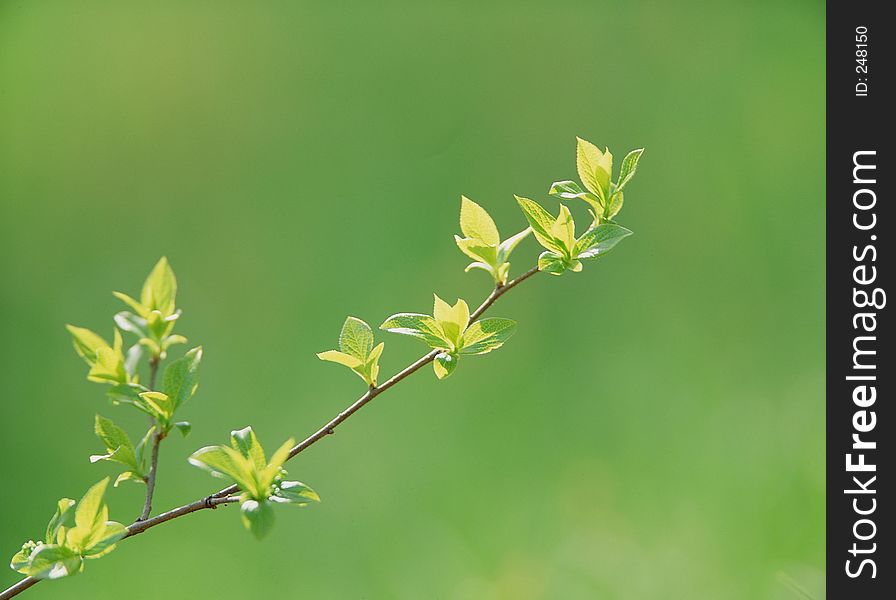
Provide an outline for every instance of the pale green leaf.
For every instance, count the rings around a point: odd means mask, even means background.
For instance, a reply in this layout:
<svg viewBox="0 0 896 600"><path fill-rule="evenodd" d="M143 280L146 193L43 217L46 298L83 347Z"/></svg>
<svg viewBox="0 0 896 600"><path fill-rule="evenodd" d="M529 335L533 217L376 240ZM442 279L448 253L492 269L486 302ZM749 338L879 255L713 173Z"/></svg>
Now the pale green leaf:
<svg viewBox="0 0 896 600"><path fill-rule="evenodd" d="M163 388L165 393L170 399L173 404L172 413L195 394L199 384L199 370L203 354L202 346L190 350L181 358L172 362L166 367L163 378Z"/></svg>
<svg viewBox="0 0 896 600"><path fill-rule="evenodd" d="M613 248L623 239L632 234L632 231L624 227L614 224L604 223L588 231L580 237L576 243L575 254L577 258L593 258L604 254Z"/></svg>
<svg viewBox="0 0 896 600"><path fill-rule="evenodd" d="M40 544L31 554L27 562L17 570L21 573L39 579L57 579L78 573L82 568L82 560L80 554L69 548L54 544Z"/></svg>
<svg viewBox="0 0 896 600"><path fill-rule="evenodd" d="M241 518L243 525L259 540L266 536L273 529L274 519L274 514L269 502L265 500L259 501L253 499L249 499L242 502L240 506Z"/></svg>
<svg viewBox="0 0 896 600"><path fill-rule="evenodd" d="M84 495L76 506L74 516L74 527L66 532L66 545L70 547L83 548L89 547L92 542L96 540L103 530L104 524L108 517L108 509L103 500L104 495L110 479L107 477L92 486Z"/></svg>
<svg viewBox="0 0 896 600"><path fill-rule="evenodd" d="M624 158L621 165L616 190L621 191L628 182L629 183L634 176L640 159L644 150L643 148L634 150L628 153Z"/></svg>
<svg viewBox="0 0 896 600"><path fill-rule="evenodd" d="M612 219L621 211L624 201L624 195L622 191L617 191L612 193L611 199L607 207L606 215L606 219Z"/></svg>
<svg viewBox="0 0 896 600"><path fill-rule="evenodd" d="M527 237L532 230L527 227L527 228L504 241L499 246L497 252L497 262L499 265L507 261L513 251L520 242Z"/></svg>
<svg viewBox="0 0 896 600"><path fill-rule="evenodd" d="M465 272L475 269L480 269L486 271L494 276L495 270L492 266L482 262L472 262L465 268Z"/></svg>
<svg viewBox="0 0 896 600"><path fill-rule="evenodd" d="M361 366L363 362L354 356L334 350L322 352L317 354L317 356L320 360L337 363L348 367L354 369Z"/></svg>
<svg viewBox="0 0 896 600"><path fill-rule="evenodd" d="M603 152L593 144L577 136L577 149L576 153L578 174L582 182L588 190L595 194L602 201L607 197L612 167L612 154L607 150Z"/></svg>
<svg viewBox="0 0 896 600"><path fill-rule="evenodd" d="M216 477L231 480L244 490L253 494L257 491L253 479L253 463L238 451L226 446L219 446L202 447L188 458L189 463L207 471Z"/></svg>
<svg viewBox="0 0 896 600"><path fill-rule="evenodd" d="M456 368L458 360L456 356L444 352L437 354L433 361L434 372L439 380L443 379L449 376Z"/></svg>
<svg viewBox="0 0 896 600"><path fill-rule="evenodd" d="M88 329L69 325L65 325L72 337L73 345L78 355L82 357L88 365L93 366L97 359L97 350L100 348L112 348L101 336Z"/></svg>
<svg viewBox="0 0 896 600"><path fill-rule="evenodd" d="M366 322L358 318L350 316L346 318L339 336L339 350L356 358L363 363L372 349L374 344L374 336L371 328Z"/></svg>
<svg viewBox="0 0 896 600"><path fill-rule="evenodd" d="M191 423L187 421L180 421L173 423L174 427L178 429L178 430L185 439L188 436L192 429Z"/></svg>
<svg viewBox="0 0 896 600"><path fill-rule="evenodd" d="M468 324L470 314L468 305L464 300L460 299L452 306L434 294L434 304L433 315L441 330L445 334L445 338L451 342L455 346L459 343L461 334Z"/></svg>
<svg viewBox="0 0 896 600"><path fill-rule="evenodd" d="M463 344L459 350L460 354L474 355L487 353L502 346L516 331L516 322L512 320L503 318L486 318L475 322L468 327L463 336Z"/></svg>
<svg viewBox="0 0 896 600"><path fill-rule="evenodd" d="M455 235L455 243L462 252L475 261L484 262L488 264L495 264L497 257L497 250L496 246L487 245L475 238L461 238Z"/></svg>
<svg viewBox="0 0 896 600"><path fill-rule="evenodd" d="M561 275L566 268L564 260L562 256L556 253L549 251L545 251L539 256L538 263L539 270L548 273L555 275Z"/></svg>
<svg viewBox="0 0 896 600"><path fill-rule="evenodd" d="M559 252L563 251L562 244L550 234L552 227L556 219L538 204L531 200L517 196L515 197L535 236L539 243L547 249Z"/></svg>
<svg viewBox="0 0 896 600"><path fill-rule="evenodd" d="M115 314L113 319L119 329L136 335L139 337L148 337L148 329L146 319L128 311L122 311Z"/></svg>
<svg viewBox="0 0 896 600"><path fill-rule="evenodd" d="M174 409L173 403L167 394L161 392L150 391L146 392L142 392L138 395L142 401L142 406L137 405L143 410L160 421L165 421L172 416Z"/></svg>
<svg viewBox="0 0 896 600"><path fill-rule="evenodd" d="M274 502L289 504L299 506L306 506L313 502L320 502L320 497L313 489L298 481L282 481L277 487L274 494L269 499Z"/></svg>
<svg viewBox="0 0 896 600"><path fill-rule="evenodd" d="M553 182L548 193L550 195L565 199L573 199L578 198L586 192L575 182L570 180L568 180Z"/></svg>
<svg viewBox="0 0 896 600"><path fill-rule="evenodd" d="M97 414L95 417L95 433L103 443L108 453L106 459L116 461L131 467L136 470L140 470L136 457L135 449L130 439L125 431L116 425L109 419ZM91 460L93 463L93 456Z"/></svg>
<svg viewBox="0 0 896 600"><path fill-rule="evenodd" d="M166 257L162 257L154 267L145 281L140 296L140 303L151 310L159 310L164 317L173 314L175 309L177 286L175 275Z"/></svg>
<svg viewBox="0 0 896 600"><path fill-rule="evenodd" d="M114 291L113 295L120 300L132 308L139 316L145 320L148 316L151 310L151 309L125 293Z"/></svg>
<svg viewBox="0 0 896 600"><path fill-rule="evenodd" d="M423 340L433 348L443 348L451 342L445 338L445 334L432 316L415 313L398 313L387 318L379 328L394 333L416 337Z"/></svg>
<svg viewBox="0 0 896 600"><path fill-rule="evenodd" d="M75 500L68 498L62 498L57 503L57 507L46 528L44 540L48 543L58 542L57 537L57 532L62 528L70 528L74 523L73 519L74 515Z"/></svg>
<svg viewBox="0 0 896 600"><path fill-rule="evenodd" d="M130 471L125 471L118 475L112 487L118 487L120 483L127 481L131 481L144 484L146 483L146 479L142 476L137 473Z"/></svg>
<svg viewBox="0 0 896 600"><path fill-rule="evenodd" d="M235 450L239 451L243 456L251 460L256 470L261 470L266 466L267 460L263 448L259 442L253 429L249 426L242 429L231 431L231 447Z"/></svg>
<svg viewBox="0 0 896 600"><path fill-rule="evenodd" d="M84 558L93 559L98 558L114 550L117 542L124 538L128 533L127 528L120 523L113 521L106 521L103 525L92 538L90 545L83 550L83 554Z"/></svg>
<svg viewBox="0 0 896 600"><path fill-rule="evenodd" d="M494 222L488 213L481 206L462 195L461 202L460 223L461 231L466 237L476 239L488 246L497 246L499 243L499 232Z"/></svg>
<svg viewBox="0 0 896 600"><path fill-rule="evenodd" d="M565 255L571 253L575 243L575 227L573 218L569 210L565 205L561 205L559 215L552 225L550 232L555 239L562 244L562 249Z"/></svg>

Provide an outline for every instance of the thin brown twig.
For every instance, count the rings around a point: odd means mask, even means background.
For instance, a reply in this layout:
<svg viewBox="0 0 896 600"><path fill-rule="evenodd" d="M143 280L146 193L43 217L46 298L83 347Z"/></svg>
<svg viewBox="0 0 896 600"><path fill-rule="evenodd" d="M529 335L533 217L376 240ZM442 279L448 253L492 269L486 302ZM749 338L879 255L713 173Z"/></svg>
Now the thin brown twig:
<svg viewBox="0 0 896 600"><path fill-rule="evenodd" d="M150 515L152 508L152 503L157 477L159 449L160 444L164 436L160 430L157 430L152 437L152 445L150 461L150 469L145 481L146 485L146 494L143 509L140 516L137 520L142 521L146 520ZM160 355L153 355L150 361L150 366L149 389L154 390L160 361ZM152 426L155 426L155 422L151 419Z"/></svg>
<svg viewBox="0 0 896 600"><path fill-rule="evenodd" d="M372 387L363 395L332 419L291 449L288 460L334 432L335 428L346 420L377 396L392 387L432 361L439 351L433 350L420 358L378 386ZM180 517L205 509L214 509L221 505L237 502L239 498L232 495L239 490L235 484L208 496L152 517L138 519L128 527L126 538L137 535L153 527ZM503 295L538 272L537 265L504 285L498 285L470 316L471 323L487 310ZM0 593L0 600L9 600L42 580L27 577ZM151 493L148 489L147 504L151 502ZM157 454L157 443L154 448L154 454Z"/></svg>

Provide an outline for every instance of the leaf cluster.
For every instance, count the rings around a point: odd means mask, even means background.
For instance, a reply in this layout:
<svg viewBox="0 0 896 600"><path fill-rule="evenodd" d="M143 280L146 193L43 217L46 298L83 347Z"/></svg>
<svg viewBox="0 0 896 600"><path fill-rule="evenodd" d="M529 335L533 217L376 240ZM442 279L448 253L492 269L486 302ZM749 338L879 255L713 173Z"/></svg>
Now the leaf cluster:
<svg viewBox="0 0 896 600"><path fill-rule="evenodd" d="M231 432L230 446L222 445L206 446L193 453L188 459L191 464L207 471L216 477L228 480L237 485L242 492L239 499L243 524L259 540L270 532L274 522L273 505L286 504L297 506L304 506L321 500L316 492L301 482L285 480L287 473L283 466L294 443L294 439L288 439L268 459L251 426Z"/></svg>
<svg viewBox="0 0 896 600"><path fill-rule="evenodd" d="M609 149L602 151L592 143L577 137L576 164L579 177L585 190L574 181L568 180L553 182L548 193L562 199L580 199L588 203L594 226L607 222L611 222L620 211L624 202L624 189L634 177L640 159L643 153L643 148L630 151L624 158L616 181L612 182L613 156Z"/></svg>
<svg viewBox="0 0 896 600"><path fill-rule="evenodd" d="M380 327L384 330L421 339L432 348L439 351L432 364L437 378L443 379L455 371L460 356L485 354L500 347L512 336L516 329L516 322L509 319L499 318L487 318L470 323L470 313L468 304L459 298L453 306L434 295L433 315L417 313L398 313L388 317Z"/></svg>
<svg viewBox="0 0 896 600"><path fill-rule="evenodd" d="M345 321L339 336L338 345L339 350L330 350L316 354L319 359L340 364L349 368L365 381L371 387L376 387L379 370L379 360L384 348L384 343L380 343L374 346L374 335L370 326L364 321L358 318L349 316Z"/></svg>
<svg viewBox="0 0 896 600"><path fill-rule="evenodd" d="M459 249L474 261L467 266L465 270L480 269L489 273L497 286L507 283L510 265L508 260L515 247L530 233L528 228L501 242L498 229L488 212L482 207L463 195L461 199L460 224L461 230L465 237L455 236L455 241Z"/></svg>
<svg viewBox="0 0 896 600"><path fill-rule="evenodd" d="M69 498L63 498L58 501L56 510L49 522L43 539L36 542L29 539L13 557L10 564L11 568L23 574L40 579L56 579L79 573L83 570L85 560L100 558L115 549L116 543L127 535L128 531L124 525L108 519L108 508L104 500L104 495L110 479L106 478L91 487L77 503Z"/></svg>

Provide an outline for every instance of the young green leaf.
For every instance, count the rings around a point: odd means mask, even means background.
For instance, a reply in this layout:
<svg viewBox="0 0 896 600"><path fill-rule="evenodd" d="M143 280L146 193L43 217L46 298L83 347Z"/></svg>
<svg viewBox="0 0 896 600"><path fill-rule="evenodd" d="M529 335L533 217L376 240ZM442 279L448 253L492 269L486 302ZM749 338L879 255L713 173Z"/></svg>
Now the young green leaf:
<svg viewBox="0 0 896 600"><path fill-rule="evenodd" d="M282 466L288 458L294 445L294 439L288 439L267 460L263 449L251 427L231 432L231 446L209 446L196 451L189 459L190 463L220 477L232 480L242 491L240 498L242 523L257 537L261 539L270 529L273 522L272 503L285 503L303 506L320 499L315 492L300 482L284 481L285 471Z"/></svg>
<svg viewBox="0 0 896 600"><path fill-rule="evenodd" d="M363 365L363 361L357 357L338 351L332 350L323 352L317 354L318 358L325 361L332 362L346 366L354 370Z"/></svg>
<svg viewBox="0 0 896 600"><path fill-rule="evenodd" d="M258 501L251 498L241 502L240 507L241 519L244 526L254 535L256 539L260 540L268 534L273 527L274 521L274 514L270 503L266 500Z"/></svg>
<svg viewBox="0 0 896 600"><path fill-rule="evenodd" d="M163 390L173 403L172 413L195 394L199 384L199 369L203 354L202 347L200 346L190 350L181 358L172 362L166 367L163 378Z"/></svg>
<svg viewBox="0 0 896 600"><path fill-rule="evenodd" d="M475 269L480 269L490 273L498 286L506 283L510 265L507 261L514 248L529 232L528 228L501 243L499 232L492 219L485 209L463 195L461 201L460 223L462 232L466 237L454 236L458 248L473 261L465 268L465 272Z"/></svg>
<svg viewBox="0 0 896 600"><path fill-rule="evenodd" d="M399 313L389 317L380 325L380 329L390 332L419 338L423 340L433 348L439 348L444 347L449 343L443 332L436 321L432 316L416 313Z"/></svg>
<svg viewBox="0 0 896 600"><path fill-rule="evenodd" d="M282 481L276 487L273 494L270 498L272 502L295 505L296 506L306 506L313 502L320 502L320 497L316 492L306 485L297 481Z"/></svg>
<svg viewBox="0 0 896 600"><path fill-rule="evenodd" d="M460 299L452 306L434 294L434 317L403 312L402 315L414 314L414 323L429 322L432 328L441 332L441 337L430 340L418 333L419 329L409 329L407 320L401 322L406 327L396 327L399 323L393 315L381 327L387 330L424 339L430 346L439 351L433 359L433 369L438 379L443 379L451 374L456 368L460 355L484 354L499 347L514 333L516 323L508 319L490 318L470 323L470 311L466 302Z"/></svg>
<svg viewBox="0 0 896 600"><path fill-rule="evenodd" d="M175 275L166 257L162 257L153 268L143 285L140 297L140 303L151 311L158 310L165 317L174 314L177 286Z"/></svg>
<svg viewBox="0 0 896 600"><path fill-rule="evenodd" d="M529 223L531 229L538 242L547 249L556 252L563 253L563 244L553 236L552 231L556 219L549 214L545 209L530 199L515 196L516 199L524 215Z"/></svg>
<svg viewBox="0 0 896 600"><path fill-rule="evenodd" d="M254 464L239 452L230 447L218 445L200 448L188 458L188 463L207 471L216 477L231 480L242 489L246 490L250 489L255 490L255 485L253 480Z"/></svg>
<svg viewBox="0 0 896 600"><path fill-rule="evenodd" d="M65 325L72 336L74 349L90 367L88 374L88 380L101 383L124 383L131 379L125 367L125 360L122 350L122 342L121 335L118 329L114 329L114 340L111 346L99 335L85 328Z"/></svg>
<svg viewBox="0 0 896 600"><path fill-rule="evenodd" d="M100 460L106 460L118 462L132 468L135 471L139 472L141 468L137 461L135 449L127 433L108 419L97 414L95 418L95 433L104 444L107 454L103 455L94 455L90 457L91 462L96 462Z"/></svg>
<svg viewBox="0 0 896 600"><path fill-rule="evenodd" d="M626 155L622 162L616 188L617 192L620 192L631 180L634 176L640 159L644 151L644 148L633 150Z"/></svg>
<svg viewBox="0 0 896 600"><path fill-rule="evenodd" d="M140 344L148 349L156 359L164 359L168 348L175 344L187 342L185 337L171 333L181 312L176 306L177 283L174 273L164 256L153 268L143 285L139 300L121 292L112 293L134 310L134 314L126 311L118 313L115 317L116 322L122 329L138 336Z"/></svg>
<svg viewBox="0 0 896 600"><path fill-rule="evenodd" d="M346 318L339 336L339 348L341 352L351 355L363 362L372 350L374 343L374 338L373 331L367 323L360 319L350 316Z"/></svg>
<svg viewBox="0 0 896 600"><path fill-rule="evenodd" d="M369 325L364 321L355 317L348 317L344 323L339 338L339 351L334 350L317 353L319 359L344 365L350 368L370 386L376 386L379 369L378 362L384 347L382 343L374 347L374 337L373 332Z"/></svg>
<svg viewBox="0 0 896 600"><path fill-rule="evenodd" d="M434 300L433 315L441 330L444 334L444 339L450 343L449 349L452 350L460 344L461 336L468 324L470 312L467 303L459 298L453 306L449 304L434 294Z"/></svg>
<svg viewBox="0 0 896 600"><path fill-rule="evenodd" d="M576 243L574 252L577 258L581 259L592 258L603 255L613 248L623 239L634 233L626 228L615 224L608 223L604 223L584 233Z"/></svg>
<svg viewBox="0 0 896 600"><path fill-rule="evenodd" d="M433 361L434 372L437 378L441 380L452 374L456 368L458 360L456 355L449 353L443 352L438 354L437 354Z"/></svg>
<svg viewBox="0 0 896 600"><path fill-rule="evenodd" d="M136 483L146 484L146 478L137 473L130 471L125 471L118 475L118 476L112 486L117 488L122 482L128 481L132 481Z"/></svg>
<svg viewBox="0 0 896 600"><path fill-rule="evenodd" d="M468 327L464 333L459 353L463 355L475 355L487 353L502 346L516 331L516 322L512 320L503 318L486 318L475 322Z"/></svg>
<svg viewBox="0 0 896 600"><path fill-rule="evenodd" d="M69 324L66 328L72 336L73 345L76 352L89 366L93 366L96 362L97 358L97 349L104 347L112 347L101 336L88 329L74 326Z"/></svg>
<svg viewBox="0 0 896 600"><path fill-rule="evenodd" d="M577 169L580 179L587 189L597 196L600 201L604 202L609 195L609 186L612 169L612 155L607 148L603 153L593 144L577 136L577 148L576 155Z"/></svg>
<svg viewBox="0 0 896 600"><path fill-rule="evenodd" d="M26 554L24 549L14 557L11 566L18 572L37 579L57 579L79 573L83 567L82 559L79 553L64 546L53 544L38 544L34 549Z"/></svg>
<svg viewBox="0 0 896 600"><path fill-rule="evenodd" d="M468 238L479 240L483 245L492 246L497 246L499 243L499 232L492 218L481 206L462 195L461 200L460 225L462 233Z"/></svg>
<svg viewBox="0 0 896 600"><path fill-rule="evenodd" d="M117 542L128 534L128 530L118 522L108 521L108 508L102 499L109 480L107 477L90 488L78 503L66 498L58 501L56 512L47 526L46 540L26 542L11 560L11 567L20 573L40 579L55 579L75 574L83 570L83 559L97 558L113 550Z"/></svg>
<svg viewBox="0 0 896 600"><path fill-rule="evenodd" d="M499 267L504 265L509 258L511 253L522 240L526 238L531 231L529 227L505 240L500 243L497 250L497 262ZM502 282L506 282L506 276Z"/></svg>
<svg viewBox="0 0 896 600"><path fill-rule="evenodd" d="M71 527L74 523L74 508L76 504L75 500L68 498L62 498L57 503L57 509L47 526L44 539L47 543L62 543L65 538L65 529ZM57 535L62 532L61 538Z"/></svg>
<svg viewBox="0 0 896 600"><path fill-rule="evenodd" d="M263 449L251 427L246 427L242 429L231 431L231 447L239 452L246 458L251 460L256 470L262 470L267 464L267 459Z"/></svg>

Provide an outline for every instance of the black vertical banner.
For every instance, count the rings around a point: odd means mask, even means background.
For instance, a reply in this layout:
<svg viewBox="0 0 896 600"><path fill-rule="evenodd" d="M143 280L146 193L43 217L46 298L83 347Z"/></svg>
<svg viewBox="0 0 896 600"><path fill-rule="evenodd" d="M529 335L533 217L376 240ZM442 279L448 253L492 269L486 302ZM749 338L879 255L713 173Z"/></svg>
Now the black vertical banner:
<svg viewBox="0 0 896 600"><path fill-rule="evenodd" d="M896 269L890 236L896 236L893 202L894 159L892 133L896 99L891 92L895 64L892 60L893 22L884 17L885 2L841 1L827 2L827 223L827 523L827 599L888 599L896 588L896 534L893 530L896 481L892 455L896 441L895 412L891 406L896 400L896 364L892 363L894 337L889 296Z"/></svg>

